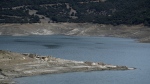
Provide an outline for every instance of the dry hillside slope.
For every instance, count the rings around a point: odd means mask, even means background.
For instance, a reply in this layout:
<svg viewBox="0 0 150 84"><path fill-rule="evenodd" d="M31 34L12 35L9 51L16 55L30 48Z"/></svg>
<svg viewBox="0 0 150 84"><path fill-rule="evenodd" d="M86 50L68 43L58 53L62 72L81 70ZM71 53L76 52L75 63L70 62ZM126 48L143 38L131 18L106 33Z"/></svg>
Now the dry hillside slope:
<svg viewBox="0 0 150 84"><path fill-rule="evenodd" d="M107 36L122 37L138 39L141 42L150 42L150 28L142 25L131 25L133 26L123 25L114 26L110 25L97 24L83 23L36 23L34 24L0 24L0 35L9 35L16 36L33 35L49 35L56 34L73 35L78 35L83 36L81 35L92 36Z"/></svg>

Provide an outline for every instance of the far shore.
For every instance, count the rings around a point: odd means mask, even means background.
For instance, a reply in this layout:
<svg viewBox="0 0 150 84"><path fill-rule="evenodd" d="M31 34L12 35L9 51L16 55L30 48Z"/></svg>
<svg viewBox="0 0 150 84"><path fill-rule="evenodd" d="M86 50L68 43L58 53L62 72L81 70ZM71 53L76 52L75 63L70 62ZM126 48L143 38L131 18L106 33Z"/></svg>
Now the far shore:
<svg viewBox="0 0 150 84"><path fill-rule="evenodd" d="M101 24L83 23L35 23L31 24L0 24L0 35L5 35L18 36L35 35L49 35L58 34L69 35L86 36L103 36L114 37L131 38L136 39L140 42L146 43L150 43L150 27L144 26L142 24L140 25L120 25L116 26L110 25Z"/></svg>

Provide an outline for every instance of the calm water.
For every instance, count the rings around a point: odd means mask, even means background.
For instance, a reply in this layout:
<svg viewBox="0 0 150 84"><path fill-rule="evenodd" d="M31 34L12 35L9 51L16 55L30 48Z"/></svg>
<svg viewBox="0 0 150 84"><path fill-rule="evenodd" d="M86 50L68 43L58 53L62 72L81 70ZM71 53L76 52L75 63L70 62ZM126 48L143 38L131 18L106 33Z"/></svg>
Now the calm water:
<svg viewBox="0 0 150 84"><path fill-rule="evenodd" d="M130 67L134 67L138 68L136 70L122 71L107 71L85 72L76 72L72 73L56 74L44 75L40 76L28 77L19 78L15 79L18 83L19 84L149 84L150 82L150 51L150 44L140 43L136 43L134 40L130 39L117 38L109 37L88 37L68 36L58 35L55 35L51 36L17 36L13 37L9 36L0 36L0 49L6 50L10 50L15 52L28 53L36 53L42 55L50 55L61 58L75 60L100 62L104 62L108 64L121 65L125 65Z"/></svg>

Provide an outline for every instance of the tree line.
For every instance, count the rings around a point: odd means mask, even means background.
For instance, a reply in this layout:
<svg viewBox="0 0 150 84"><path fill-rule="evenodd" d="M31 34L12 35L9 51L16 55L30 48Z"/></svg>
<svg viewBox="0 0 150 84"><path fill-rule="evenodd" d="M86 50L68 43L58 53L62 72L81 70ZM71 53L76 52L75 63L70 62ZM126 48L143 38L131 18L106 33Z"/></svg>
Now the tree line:
<svg viewBox="0 0 150 84"><path fill-rule="evenodd" d="M107 0L104 2L93 2L90 0L1 0L0 7L0 23L35 23L40 22L40 18L36 15L29 15L29 10L37 10L37 14L46 16L54 22L69 22L82 23L86 22L104 24L110 24L114 25L125 24L131 25L136 24L143 24L147 26L150 26L150 0ZM70 7L71 7L77 12L70 15L77 17L78 18L71 18L69 14L71 10L71 8L68 9L67 10L66 3L68 3ZM24 6L17 9L13 9L11 8L16 7L18 6ZM45 5L43 4L54 4L52 5Z"/></svg>

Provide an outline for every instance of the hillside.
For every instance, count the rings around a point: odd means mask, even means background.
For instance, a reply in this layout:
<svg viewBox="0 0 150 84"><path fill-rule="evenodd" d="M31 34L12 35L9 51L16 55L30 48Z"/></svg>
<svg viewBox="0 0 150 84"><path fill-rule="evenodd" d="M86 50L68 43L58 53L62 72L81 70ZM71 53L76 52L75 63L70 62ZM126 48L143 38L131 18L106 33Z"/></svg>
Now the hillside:
<svg viewBox="0 0 150 84"><path fill-rule="evenodd" d="M105 36L112 37L110 36L116 37L131 38L136 39L141 42L150 43L150 28L142 25L131 25L133 26L125 25L120 25L116 26L110 25L97 24L83 23L36 23L32 24L0 24L0 35L6 35L17 36L34 35L48 35L57 34L70 35L87 36Z"/></svg>
<svg viewBox="0 0 150 84"><path fill-rule="evenodd" d="M143 24L147 26L150 26L150 1L148 0L1 0L0 7L0 23L47 23L64 22L83 23L92 23L107 24L118 25L123 24L132 25L139 24Z"/></svg>

